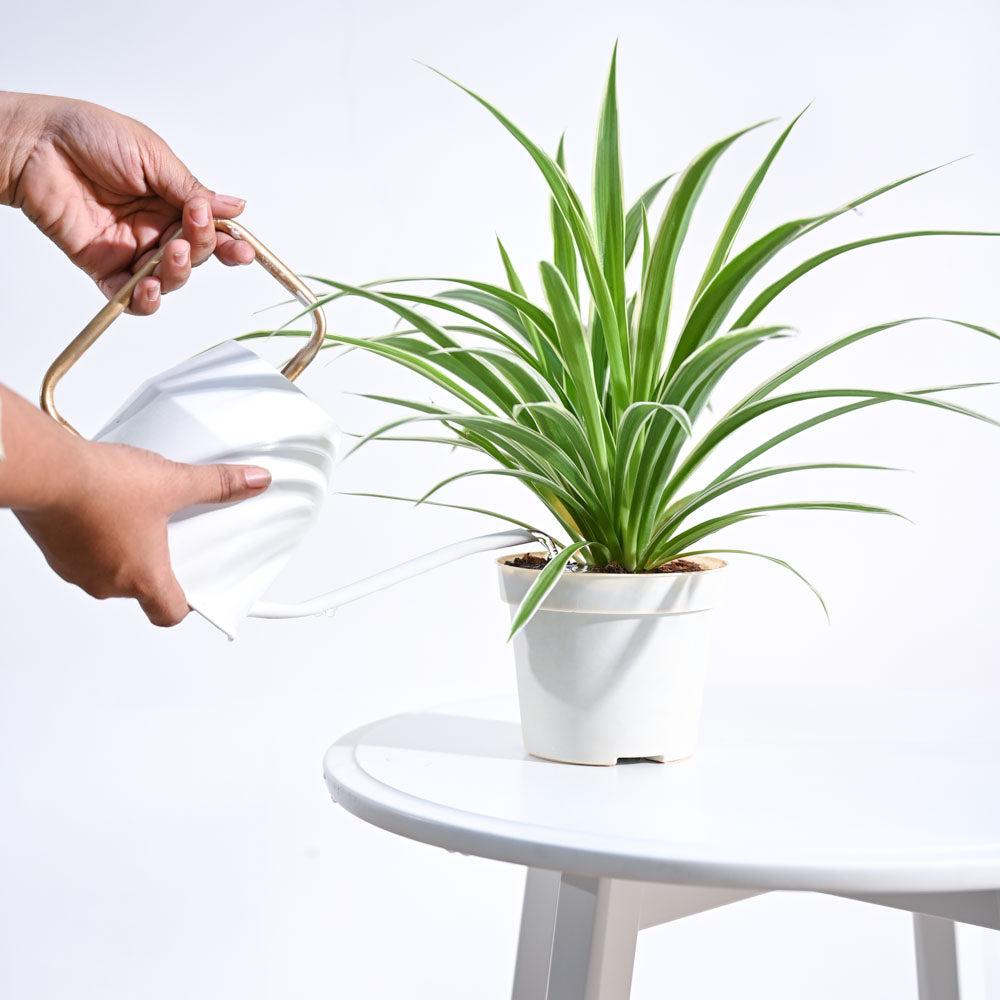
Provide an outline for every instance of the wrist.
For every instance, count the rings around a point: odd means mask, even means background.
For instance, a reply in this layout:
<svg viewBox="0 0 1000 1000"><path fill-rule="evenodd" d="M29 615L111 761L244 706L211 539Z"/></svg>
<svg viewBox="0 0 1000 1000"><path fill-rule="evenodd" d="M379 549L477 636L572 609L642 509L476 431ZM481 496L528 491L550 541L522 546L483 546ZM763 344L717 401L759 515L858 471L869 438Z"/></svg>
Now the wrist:
<svg viewBox="0 0 1000 1000"><path fill-rule="evenodd" d="M18 183L26 162L49 126L55 107L60 99L43 96L0 91L0 205L15 206Z"/></svg>
<svg viewBox="0 0 1000 1000"><path fill-rule="evenodd" d="M70 433L26 400L0 385L3 418L3 442L6 455L0 466L0 506L26 512L65 509L94 489L94 462L91 452L97 445Z"/></svg>
<svg viewBox="0 0 1000 1000"><path fill-rule="evenodd" d="M49 457L55 462L54 474L47 477L41 487L35 506L38 510L61 511L72 510L79 505L81 499L91 495L97 487L95 480L95 464L92 452L96 446L90 441L67 431L56 425L47 436Z"/></svg>

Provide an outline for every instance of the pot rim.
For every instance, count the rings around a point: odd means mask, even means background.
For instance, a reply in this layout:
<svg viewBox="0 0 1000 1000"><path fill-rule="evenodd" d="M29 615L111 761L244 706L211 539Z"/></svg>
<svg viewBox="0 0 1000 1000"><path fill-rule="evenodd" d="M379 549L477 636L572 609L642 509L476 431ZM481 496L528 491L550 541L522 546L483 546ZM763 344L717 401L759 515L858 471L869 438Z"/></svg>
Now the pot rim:
<svg viewBox="0 0 1000 1000"><path fill-rule="evenodd" d="M690 556L690 561L698 563L710 563L715 565L705 565L697 572L667 574L653 573L614 573L592 572L568 574L575 579L616 580L633 581L646 578L662 581L666 578L682 578L686 576L694 577L717 572L729 566L725 560L709 555ZM520 552L497 557L496 563L502 571L507 571L533 574L541 572L541 568L521 567L510 565L507 560L523 556L535 556L548 557L548 552L539 551Z"/></svg>

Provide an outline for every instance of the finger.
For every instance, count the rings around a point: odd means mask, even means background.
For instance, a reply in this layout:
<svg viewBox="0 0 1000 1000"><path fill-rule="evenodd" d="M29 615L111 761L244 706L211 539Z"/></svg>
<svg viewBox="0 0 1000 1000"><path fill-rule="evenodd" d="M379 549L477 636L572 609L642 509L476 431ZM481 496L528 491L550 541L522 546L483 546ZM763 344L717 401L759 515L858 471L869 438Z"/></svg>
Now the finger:
<svg viewBox="0 0 1000 1000"><path fill-rule="evenodd" d="M161 286L161 294L166 294L176 290L183 286L191 275L191 257L189 244L183 239L171 240L166 246L162 259L154 273L154 277L158 278Z"/></svg>
<svg viewBox="0 0 1000 1000"><path fill-rule="evenodd" d="M228 266L248 265L255 260L255 253L249 243L220 233L217 237L217 243L215 253L216 258Z"/></svg>
<svg viewBox="0 0 1000 1000"><path fill-rule="evenodd" d="M139 282L134 289L127 310L132 315L148 315L155 312L159 307L162 290L158 277L148 277ZM99 280L98 284L102 291L109 299L115 297L126 283L134 277L133 271L121 270ZM136 264L136 271L157 251L154 248L142 255Z"/></svg>
<svg viewBox="0 0 1000 1000"><path fill-rule="evenodd" d="M134 289L130 306L128 311L136 315L150 315L156 312L160 305L161 291L160 281L152 276L141 280Z"/></svg>
<svg viewBox="0 0 1000 1000"><path fill-rule="evenodd" d="M185 204L182 217L183 237L190 245L191 262L192 266L198 266L206 260L214 253L216 246L216 232L209 200L199 196L194 198Z"/></svg>
<svg viewBox="0 0 1000 1000"><path fill-rule="evenodd" d="M256 466L221 465L193 465L179 466L184 472L177 499L177 509L201 503L224 503L242 500L263 492L271 482L271 474L266 470Z"/></svg>
<svg viewBox="0 0 1000 1000"><path fill-rule="evenodd" d="M179 583L173 573L168 571L161 582L146 594L138 598L138 603L152 624L161 627L170 627L179 623L185 618L189 610L187 599Z"/></svg>
<svg viewBox="0 0 1000 1000"><path fill-rule="evenodd" d="M209 200L213 214L218 217L225 218L234 218L242 213L246 205L245 200L234 196L220 195L206 188L202 188L201 194Z"/></svg>

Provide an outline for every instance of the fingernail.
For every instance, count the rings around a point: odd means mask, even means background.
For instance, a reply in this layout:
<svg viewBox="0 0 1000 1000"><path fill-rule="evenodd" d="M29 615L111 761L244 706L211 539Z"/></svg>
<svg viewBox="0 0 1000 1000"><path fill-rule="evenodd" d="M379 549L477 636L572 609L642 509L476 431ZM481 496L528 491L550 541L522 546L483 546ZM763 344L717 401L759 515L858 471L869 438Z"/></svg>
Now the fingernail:
<svg viewBox="0 0 1000 1000"><path fill-rule="evenodd" d="M174 261L177 265L184 265L188 258L187 251L175 251L172 256Z"/></svg>
<svg viewBox="0 0 1000 1000"><path fill-rule="evenodd" d="M149 302L156 302L159 298L161 293L159 284L156 284L147 286L146 295Z"/></svg>
<svg viewBox="0 0 1000 1000"><path fill-rule="evenodd" d="M267 470L257 467L249 467L244 470L244 475L246 484L250 489L261 490L268 486L271 481L271 475Z"/></svg>
<svg viewBox="0 0 1000 1000"><path fill-rule="evenodd" d="M246 203L245 199L226 195L216 195L215 197L217 201L229 207L236 208L240 208L244 207Z"/></svg>
<svg viewBox="0 0 1000 1000"><path fill-rule="evenodd" d="M209 221L208 203L202 198L191 203L191 216L196 225L207 225Z"/></svg>

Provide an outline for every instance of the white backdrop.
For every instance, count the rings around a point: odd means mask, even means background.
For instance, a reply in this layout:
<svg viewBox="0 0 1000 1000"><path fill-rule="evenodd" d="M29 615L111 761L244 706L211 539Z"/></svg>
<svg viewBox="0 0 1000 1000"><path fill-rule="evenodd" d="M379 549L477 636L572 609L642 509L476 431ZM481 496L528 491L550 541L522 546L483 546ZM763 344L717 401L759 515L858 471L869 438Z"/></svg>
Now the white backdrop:
<svg viewBox="0 0 1000 1000"><path fill-rule="evenodd" d="M498 231L525 273L548 250L545 192L528 159L482 109L413 60L431 63L489 96L551 148L565 127L571 172L586 189L598 104L612 44L618 36L626 183L633 194L736 127L815 102L790 139L748 223L747 237L786 219L828 208L889 180L970 152L976 155L841 219L783 260L871 233L929 226L999 229L996 47L1000 9L989 0L645 3L458 2L202 3L188 9L111 2L93 5L7 3L0 42L3 87L84 97L137 117L162 133L208 185L250 199L245 221L296 268L352 281L419 272L500 278L493 239ZM503 998L509 990L522 873L517 868L449 855L366 827L329 804L319 771L323 749L343 732L376 716L514 689L492 568L485 555L342 611L335 620L250 624L233 645L196 620L158 632L125 602L95 603L54 578L9 515L0 516L0 995L17 1000L144 998ZM969 688L996 699L998 430L947 416L884 407L815 433L785 453L901 465L911 476L799 480L800 495L866 499L902 509L914 522L790 514L728 538L787 557L820 584L834 615L828 626L807 592L775 568L737 565L730 605L720 614L714 678ZM772 896L645 933L640 942L634 997L911 997L914 989L907 916L822 897ZM1000 328L996 289L1000 242L939 238L864 250L807 278L767 313L802 330L798 342L761 358L765 368L842 331L905 315L953 315ZM251 313L281 297L259 268L232 272L210 264L152 320L122 320L68 380L61 398L70 418L93 430L140 379L205 345L268 320ZM16 213L0 213L0 379L33 398L47 363L100 305L95 288ZM493 527L473 517L338 497L274 594L301 597L445 541ZM935 324L897 331L828 362L813 381L898 388L1000 377L1000 346ZM367 430L386 413L349 392L428 392L419 382L376 360L355 356L309 372L302 383L351 430ZM413 493L460 465L457 458L413 445L374 445L342 466L338 488ZM750 136L717 171L692 241L701 248L775 132ZM1000 996L996 942L977 931L962 931L967 997ZM519 491L482 483L452 494L535 513ZM387 328L386 317L347 307L329 316L338 329L371 334ZM985 389L967 401L1000 416L1000 389Z"/></svg>

